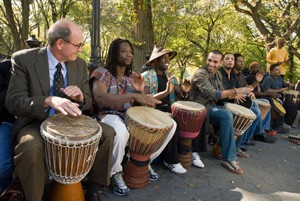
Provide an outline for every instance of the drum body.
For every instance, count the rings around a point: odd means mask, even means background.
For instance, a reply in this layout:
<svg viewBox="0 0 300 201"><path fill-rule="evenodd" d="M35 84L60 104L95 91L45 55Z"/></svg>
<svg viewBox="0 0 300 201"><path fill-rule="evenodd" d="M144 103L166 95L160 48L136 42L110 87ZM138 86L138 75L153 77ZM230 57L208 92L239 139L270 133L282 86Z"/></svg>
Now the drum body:
<svg viewBox="0 0 300 201"><path fill-rule="evenodd" d="M273 102L272 107L272 118L276 120L277 119L281 118L282 117L286 114L286 110L285 109L280 103L277 99L273 98L270 100Z"/></svg>
<svg viewBox="0 0 300 201"><path fill-rule="evenodd" d="M283 105L286 111L285 122L287 124L291 126L292 126L293 123L297 115L298 109L299 111L300 101L300 92L293 90L287 90L289 91L284 91L283 94L284 94Z"/></svg>
<svg viewBox="0 0 300 201"><path fill-rule="evenodd" d="M225 103L224 105L226 109L227 109L232 112L233 116L233 120L234 134L238 136L243 134L250 126L255 119L256 119L256 115L251 110L239 105L231 103Z"/></svg>
<svg viewBox="0 0 300 201"><path fill-rule="evenodd" d="M45 120L40 127L42 136L44 140L45 147L46 163L51 177L56 181L62 184L71 184L79 182L83 179L92 167L98 148L99 140L101 136L102 132L101 126L93 119L87 116L83 115L76 117L61 115L55 115Z"/></svg>
<svg viewBox="0 0 300 201"><path fill-rule="evenodd" d="M173 116L174 116L178 125L179 135L179 137L193 139L197 137L200 131L205 118L207 112L206 108L202 105L201 104L189 101L176 101L178 102L173 103L171 107Z"/></svg>
<svg viewBox="0 0 300 201"><path fill-rule="evenodd" d="M171 107L173 115L178 125L178 137L179 135L178 144L179 160L184 168L190 168L192 164L192 139L196 138L200 134L201 128L205 119L207 112L206 108L201 104L189 101L178 101L173 103Z"/></svg>
<svg viewBox="0 0 300 201"><path fill-rule="evenodd" d="M172 118L168 114L152 108L148 107L136 106L138 107L132 107L127 110L125 118L125 122L128 130L130 134L128 145L131 151L133 151L138 154L143 155L147 155L151 154L159 149L163 143L166 137L172 128L173 124Z"/></svg>
<svg viewBox="0 0 300 201"><path fill-rule="evenodd" d="M146 186L148 183L148 172L149 174L148 166L150 155L161 147L164 141L171 130L173 126L173 120L168 114L153 108L147 107L138 106L127 109L125 119L125 123L130 134L128 145L130 149L130 161L127 162L124 167L124 179L128 187L137 189Z"/></svg>
<svg viewBox="0 0 300 201"><path fill-rule="evenodd" d="M264 118L265 120L266 115L267 115L271 108L271 106L269 102L267 102L257 99L253 100L258 104L261 114L262 121Z"/></svg>

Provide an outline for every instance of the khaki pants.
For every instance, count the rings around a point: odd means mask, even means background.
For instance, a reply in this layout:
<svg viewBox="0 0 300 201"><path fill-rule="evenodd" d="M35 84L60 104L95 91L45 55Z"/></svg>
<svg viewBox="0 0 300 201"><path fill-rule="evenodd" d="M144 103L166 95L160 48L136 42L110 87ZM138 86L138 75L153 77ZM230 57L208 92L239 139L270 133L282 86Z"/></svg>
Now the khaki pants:
<svg viewBox="0 0 300 201"><path fill-rule="evenodd" d="M20 181L24 191L25 195L27 201L41 201L43 194L45 185L48 179L48 171L46 165L43 143L43 140L40 133L40 124L34 123L25 127L19 132L17 141L17 145L15 148L15 155L14 160L15 164L14 177L18 177ZM94 182L100 185L109 185L110 179L110 166L112 154L115 132L113 128L103 123L100 123L103 131L99 144L98 152L97 153L94 164L89 173L89 182Z"/></svg>

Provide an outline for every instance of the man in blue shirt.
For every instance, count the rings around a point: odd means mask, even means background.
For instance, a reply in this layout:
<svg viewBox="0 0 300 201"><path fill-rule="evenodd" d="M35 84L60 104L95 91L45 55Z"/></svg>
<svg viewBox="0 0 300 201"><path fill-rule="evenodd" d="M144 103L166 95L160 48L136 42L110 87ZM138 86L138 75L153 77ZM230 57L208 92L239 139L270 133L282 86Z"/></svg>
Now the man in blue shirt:
<svg viewBox="0 0 300 201"><path fill-rule="evenodd" d="M284 91L288 90L289 83L286 83L280 75L281 74L280 69L280 64L274 64L270 66L270 75L267 76L263 81L262 86L261 86L263 91L267 93L281 93ZM291 128L290 126L284 123L284 116L283 116L278 119L274 119L273 125L274 129L281 133L288 133ZM275 107L273 99L269 99L270 103L271 103L272 107ZM280 99L276 99L281 103L282 105L282 101Z"/></svg>

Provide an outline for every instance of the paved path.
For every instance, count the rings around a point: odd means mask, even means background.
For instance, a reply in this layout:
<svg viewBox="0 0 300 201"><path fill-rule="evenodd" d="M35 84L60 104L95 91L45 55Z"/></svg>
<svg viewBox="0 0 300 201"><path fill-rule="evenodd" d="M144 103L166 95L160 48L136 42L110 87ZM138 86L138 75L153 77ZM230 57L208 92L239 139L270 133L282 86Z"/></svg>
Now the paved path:
<svg viewBox="0 0 300 201"><path fill-rule="evenodd" d="M103 201L180 201L240 201L300 201L300 146L294 144L288 141L285 135L276 135L278 140L276 144L269 144L256 141L256 145L252 147L248 147L248 152L252 158L246 159L239 158L240 163L245 170L245 174L241 176L233 174L220 166L220 162L212 156L210 152L200 155L205 165L205 169L200 169L193 167L189 169L187 174L183 175L177 175L168 171L162 164L154 164L153 167L161 176L160 181L151 183L142 189L136 190L132 190L129 196L125 197L119 197L114 195L109 188L102 189L103 195L102 194ZM300 128L291 130L290 134L300 134Z"/></svg>

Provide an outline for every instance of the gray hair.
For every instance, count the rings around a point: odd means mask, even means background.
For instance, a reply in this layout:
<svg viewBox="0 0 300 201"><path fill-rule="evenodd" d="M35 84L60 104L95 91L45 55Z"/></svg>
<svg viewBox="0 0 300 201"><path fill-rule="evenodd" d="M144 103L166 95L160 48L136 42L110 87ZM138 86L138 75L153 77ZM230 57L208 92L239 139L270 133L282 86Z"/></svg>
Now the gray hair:
<svg viewBox="0 0 300 201"><path fill-rule="evenodd" d="M69 41L69 38L71 34L70 24L74 23L70 20L66 19L60 19L60 20L56 22L51 26L47 32L47 34L48 44L51 46L60 38L64 40Z"/></svg>

